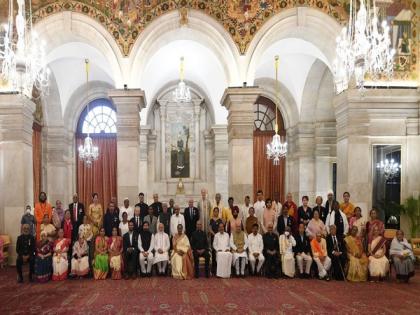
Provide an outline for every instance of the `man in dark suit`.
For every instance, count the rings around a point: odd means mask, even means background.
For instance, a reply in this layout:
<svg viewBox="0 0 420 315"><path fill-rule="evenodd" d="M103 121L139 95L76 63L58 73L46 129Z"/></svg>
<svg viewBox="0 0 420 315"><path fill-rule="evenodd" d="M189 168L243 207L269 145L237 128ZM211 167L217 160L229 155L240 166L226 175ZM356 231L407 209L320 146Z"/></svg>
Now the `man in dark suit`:
<svg viewBox="0 0 420 315"><path fill-rule="evenodd" d="M34 273L35 253L35 240L34 236L30 234L30 228L28 224L24 224L22 227L22 234L17 238L16 247L17 258L16 261L16 265L18 276L18 283L23 283L22 267L24 263L29 263L29 281L31 282L33 281L32 277Z"/></svg>
<svg viewBox="0 0 420 315"><path fill-rule="evenodd" d="M296 244L294 248L295 256L300 274L300 278L310 278L310 271L312 262L310 241L305 232L305 227L303 223L300 223L298 231L299 229L298 235L295 236ZM305 262L305 273L303 270L303 265Z"/></svg>
<svg viewBox="0 0 420 315"><path fill-rule="evenodd" d="M69 204L68 209L70 209L73 228L72 237L75 242L78 238L78 234L79 226L84 223L83 222L83 218L85 214L85 209L83 203L79 203L79 199L77 194L73 194L73 202Z"/></svg>
<svg viewBox="0 0 420 315"><path fill-rule="evenodd" d="M284 234L286 226L289 226L291 229L294 223L293 218L293 217L288 214L288 209L287 207L283 207L282 210L282 215L278 217L277 222L277 231L279 235L280 235Z"/></svg>
<svg viewBox="0 0 420 315"><path fill-rule="evenodd" d="M134 230L134 224L131 220L128 224L129 231L123 235L123 247L126 267L125 270L126 271L125 275L125 279L129 279L129 277L136 278L137 272L138 250L138 234Z"/></svg>
<svg viewBox="0 0 420 315"><path fill-rule="evenodd" d="M198 208L194 207L194 202L191 198L189 201L189 206L186 208L184 210L185 226L186 234L190 240L192 234L196 229L196 224L200 217L199 213Z"/></svg>
<svg viewBox="0 0 420 315"><path fill-rule="evenodd" d="M209 259L210 261L209 246L207 236L203 229L201 221L196 221L196 231L193 232L191 238L191 246L193 251L195 271L195 277L199 279L199 257L205 257L205 272L207 279L209 276Z"/></svg>
<svg viewBox="0 0 420 315"><path fill-rule="evenodd" d="M119 221L119 215L116 210L114 202L110 202L107 210L104 217L104 224L105 232L106 236L111 237L113 228L117 228L117 231L119 228L120 219Z"/></svg>
<svg viewBox="0 0 420 315"><path fill-rule="evenodd" d="M150 205L153 209L154 211L154 216L157 217L158 217L163 208L162 204L158 199L158 194L156 193L153 194L153 198L154 202Z"/></svg>
<svg viewBox="0 0 420 315"><path fill-rule="evenodd" d="M266 277L271 278L279 278L280 274L281 267L280 263L279 244L279 237L273 231L273 226L270 222L267 227L268 232L263 235L263 241L264 247L263 254L265 258L265 271Z"/></svg>
<svg viewBox="0 0 420 315"><path fill-rule="evenodd" d="M140 207L136 205L136 206L134 210L134 215L132 219L129 221L132 222L134 225L134 230L138 235L141 231L143 222L141 215L141 211Z"/></svg>
<svg viewBox="0 0 420 315"><path fill-rule="evenodd" d="M345 275L344 274L345 266L347 258L346 251L346 247L342 235L337 234L337 229L335 225L331 225L330 228L330 233L326 239L328 255L331 259L332 265L333 277L337 280L344 280Z"/></svg>
<svg viewBox="0 0 420 315"><path fill-rule="evenodd" d="M148 207L149 207L144 201L144 193L140 192L138 196L139 198L139 203L136 204L135 207L139 207L140 209L140 216L142 220L143 220L146 215L148 215Z"/></svg>

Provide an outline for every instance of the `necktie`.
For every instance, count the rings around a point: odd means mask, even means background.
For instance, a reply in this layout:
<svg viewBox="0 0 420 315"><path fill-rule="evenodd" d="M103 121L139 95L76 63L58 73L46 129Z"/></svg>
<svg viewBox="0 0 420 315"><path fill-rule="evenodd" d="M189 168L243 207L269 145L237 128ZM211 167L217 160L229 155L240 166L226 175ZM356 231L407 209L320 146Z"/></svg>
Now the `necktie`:
<svg viewBox="0 0 420 315"><path fill-rule="evenodd" d="M77 216L78 215L77 211L78 213L77 208L77 203L74 203L73 213L74 215L75 221L77 221Z"/></svg>
<svg viewBox="0 0 420 315"><path fill-rule="evenodd" d="M337 239L336 241L336 236L333 236L333 238L334 248L338 250Z"/></svg>
<svg viewBox="0 0 420 315"><path fill-rule="evenodd" d="M136 225L139 226L138 216L136 216Z"/></svg>

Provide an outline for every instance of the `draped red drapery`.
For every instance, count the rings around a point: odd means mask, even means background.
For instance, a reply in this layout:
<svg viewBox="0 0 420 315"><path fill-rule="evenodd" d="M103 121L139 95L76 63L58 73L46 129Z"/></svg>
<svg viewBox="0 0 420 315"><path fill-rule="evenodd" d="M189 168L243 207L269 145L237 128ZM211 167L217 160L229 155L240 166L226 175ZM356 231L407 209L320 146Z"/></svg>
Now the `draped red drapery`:
<svg viewBox="0 0 420 315"><path fill-rule="evenodd" d="M93 140L93 144L99 148L99 156L98 160L93 162L91 167L87 167L85 163L78 157L78 148L84 141L85 135L77 135L76 143L77 163L77 193L78 191L80 201L84 203L87 209L88 205L92 203L92 193L98 193L100 202L105 210L110 202L111 198L117 196L117 141L116 136L111 135L101 136L97 136L91 135Z"/></svg>

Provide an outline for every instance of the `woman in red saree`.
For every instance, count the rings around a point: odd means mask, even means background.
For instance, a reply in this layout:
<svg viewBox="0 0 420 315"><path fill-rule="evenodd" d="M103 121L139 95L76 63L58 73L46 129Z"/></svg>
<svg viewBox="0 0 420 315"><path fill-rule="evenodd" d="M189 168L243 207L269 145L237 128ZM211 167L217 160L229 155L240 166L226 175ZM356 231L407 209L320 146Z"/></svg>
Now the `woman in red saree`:
<svg viewBox="0 0 420 315"><path fill-rule="evenodd" d="M375 227L377 227L380 235L383 235L384 231L384 223L380 220L377 217L378 214L376 209L373 208L370 212L370 219L366 224L366 231L367 245L368 245L372 242L373 236L373 231Z"/></svg>
<svg viewBox="0 0 420 315"><path fill-rule="evenodd" d="M53 267L53 273L52 280L55 281L64 280L67 278L69 265L68 262L68 252L70 244L70 239L64 238L64 232L62 228L58 232L58 239L54 243Z"/></svg>
<svg viewBox="0 0 420 315"><path fill-rule="evenodd" d="M371 281L378 281L382 280L388 272L389 268L389 262L386 256L386 239L382 236L380 232L379 227L375 226L372 230L372 240L368 247L369 259L369 263L368 267Z"/></svg>
<svg viewBox="0 0 420 315"><path fill-rule="evenodd" d="M112 235L109 239L109 254L111 274L111 279L118 280L122 278L123 260L122 256L123 246L123 241L121 236L118 236L118 229L114 226L112 230Z"/></svg>

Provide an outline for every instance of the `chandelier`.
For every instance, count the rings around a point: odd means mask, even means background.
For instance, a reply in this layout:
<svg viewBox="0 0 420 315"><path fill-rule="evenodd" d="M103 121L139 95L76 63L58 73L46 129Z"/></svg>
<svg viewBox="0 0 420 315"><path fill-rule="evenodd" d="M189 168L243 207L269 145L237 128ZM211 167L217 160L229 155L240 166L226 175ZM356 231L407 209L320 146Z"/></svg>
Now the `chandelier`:
<svg viewBox="0 0 420 315"><path fill-rule="evenodd" d="M88 132L86 137L84 140L84 145L80 145L78 149L79 151L79 157L83 162L84 160L85 164L88 168L91 167L92 163L98 159L99 155L99 151L98 147L93 145L93 143L92 139L89 134L89 129L88 127ZM87 86L87 100L88 100L87 107L87 113L88 115L90 111L89 108L89 98L88 98L89 94L89 60L85 59L86 76Z"/></svg>
<svg viewBox="0 0 420 315"><path fill-rule="evenodd" d="M190 102L191 100L191 93L189 87L185 84L184 79L184 57L180 57L180 80L174 92L173 93L173 100L178 103L185 102Z"/></svg>
<svg viewBox="0 0 420 315"><path fill-rule="evenodd" d="M398 175L400 168L401 170L401 165L395 162L395 160L393 159L387 160L389 159L385 159L385 161L381 160L378 164L377 162L377 169L382 170L384 174L385 180L392 179Z"/></svg>
<svg viewBox="0 0 420 315"><path fill-rule="evenodd" d="M46 64L45 42L40 40L37 33L32 28L32 14L31 1L29 1L29 9L28 22L26 19L25 0L17 0L18 10L14 25L13 12L13 0L9 0L9 14L7 22L0 31L0 86L4 89L12 91L18 91L32 99L32 92L34 87L39 91L40 96L47 95L50 71ZM13 33L16 29L16 34Z"/></svg>
<svg viewBox="0 0 420 315"><path fill-rule="evenodd" d="M267 159L273 159L273 165L279 165L280 159L285 157L287 153L287 142L282 142L279 134L278 133L278 125L277 110L277 106L275 109L275 135L274 135L271 143L267 144L267 148L266 152L267 156ZM279 57L275 55L275 69L276 91L278 94L279 90L278 73L278 69Z"/></svg>
<svg viewBox="0 0 420 315"><path fill-rule="evenodd" d="M390 28L385 20L379 25L375 0L372 3L368 0L350 0L350 10L348 26L343 28L336 40L336 58L333 63L333 70L335 79L335 83L337 94L349 88L349 83L353 76L358 89L363 89L365 84L365 78L375 81L384 77L391 79L393 72L393 58L395 53L395 49L390 49L391 43L390 33ZM358 12L356 5L359 3Z"/></svg>

